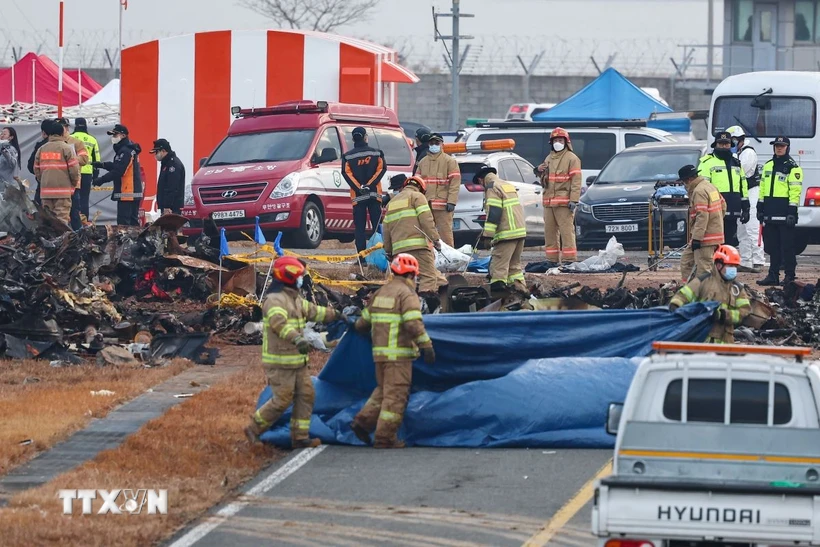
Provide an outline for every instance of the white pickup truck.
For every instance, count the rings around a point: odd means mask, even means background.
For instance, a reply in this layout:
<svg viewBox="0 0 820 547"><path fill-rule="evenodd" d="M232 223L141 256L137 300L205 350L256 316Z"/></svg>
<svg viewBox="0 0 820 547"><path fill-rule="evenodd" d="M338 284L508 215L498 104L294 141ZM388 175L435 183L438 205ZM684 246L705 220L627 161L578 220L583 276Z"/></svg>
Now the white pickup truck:
<svg viewBox="0 0 820 547"><path fill-rule="evenodd" d="M612 475L596 483L591 528L601 547L667 547L820 545L820 370L817 363L803 363L809 348L763 347L655 342L656 354L641 362L623 404L610 404L606 431L617 435Z"/></svg>

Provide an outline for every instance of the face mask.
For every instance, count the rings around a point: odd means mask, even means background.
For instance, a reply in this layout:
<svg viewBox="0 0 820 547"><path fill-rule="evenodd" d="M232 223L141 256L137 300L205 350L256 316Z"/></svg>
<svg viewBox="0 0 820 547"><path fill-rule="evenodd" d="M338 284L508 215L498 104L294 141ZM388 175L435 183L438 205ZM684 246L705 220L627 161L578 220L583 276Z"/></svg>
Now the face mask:
<svg viewBox="0 0 820 547"><path fill-rule="evenodd" d="M112 144L118 144L122 139L122 137L120 136L111 136L110 141L111 139Z"/></svg>
<svg viewBox="0 0 820 547"><path fill-rule="evenodd" d="M439 145L430 145L429 148L429 152L432 154L438 154L441 150L441 146Z"/></svg>
<svg viewBox="0 0 820 547"><path fill-rule="evenodd" d="M725 159L731 156L732 152L730 149L720 148L715 148L714 152L715 154L718 158Z"/></svg>
<svg viewBox="0 0 820 547"><path fill-rule="evenodd" d="M303 276L301 276L297 278L296 285L297 288L301 288L303 285Z"/></svg>
<svg viewBox="0 0 820 547"><path fill-rule="evenodd" d="M552 149L556 152L560 152L564 150L565 149L565 145L563 142L557 141L552 144Z"/></svg>
<svg viewBox="0 0 820 547"><path fill-rule="evenodd" d="M3 146L8 145L10 141L9 140L1 139L0 140L0 146Z"/></svg>
<svg viewBox="0 0 820 547"><path fill-rule="evenodd" d="M730 149L733 154L736 154L737 152L737 146L732 146L734 147L730 147L732 148Z"/></svg>
<svg viewBox="0 0 820 547"><path fill-rule="evenodd" d="M731 281L735 279L737 275L737 267L733 266L727 266L724 270L722 275L727 281Z"/></svg>

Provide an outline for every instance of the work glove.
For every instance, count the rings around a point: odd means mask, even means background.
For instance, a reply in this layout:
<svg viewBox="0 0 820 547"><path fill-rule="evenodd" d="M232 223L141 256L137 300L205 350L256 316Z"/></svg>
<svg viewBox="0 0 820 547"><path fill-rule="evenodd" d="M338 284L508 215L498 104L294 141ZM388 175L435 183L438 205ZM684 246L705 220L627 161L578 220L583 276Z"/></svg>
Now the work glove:
<svg viewBox="0 0 820 547"><path fill-rule="evenodd" d="M764 209L763 204L762 202L758 202L756 209L756 216L758 221L760 222L764 222Z"/></svg>
<svg viewBox="0 0 820 547"><path fill-rule="evenodd" d="M725 323L726 319L726 312L723 308L719 308L714 311L713 317L714 321L721 324Z"/></svg>
<svg viewBox="0 0 820 547"><path fill-rule="evenodd" d="M421 349L424 361L427 364L433 364L435 361L435 350L431 347Z"/></svg>
<svg viewBox="0 0 820 547"><path fill-rule="evenodd" d="M299 353L304 355L308 354L311 347L311 344L306 339L299 335L294 341L294 343L298 349Z"/></svg>
<svg viewBox="0 0 820 547"><path fill-rule="evenodd" d="M348 326L355 326L356 323L358 319L358 316L352 315L350 315L343 313L341 317L345 322Z"/></svg>
<svg viewBox="0 0 820 547"><path fill-rule="evenodd" d="M669 309L672 313L673 312L679 307L678 305L674 303L670 303L669 305Z"/></svg>
<svg viewBox="0 0 820 547"><path fill-rule="evenodd" d="M747 203L742 210L740 220L742 224L747 224L750 220L750 208Z"/></svg>
<svg viewBox="0 0 820 547"><path fill-rule="evenodd" d="M95 161L97 162L92 162L92 167L98 169L103 168L103 162Z"/></svg>
<svg viewBox="0 0 820 547"><path fill-rule="evenodd" d="M482 250L487 250L491 248L491 244L492 240L490 237L486 237L482 236L479 241L477 249Z"/></svg>
<svg viewBox="0 0 820 547"><path fill-rule="evenodd" d="M577 202L572 202L572 201L568 203L568 207L571 212L574 212L577 206Z"/></svg>
<svg viewBox="0 0 820 547"><path fill-rule="evenodd" d="M701 248L701 242L698 240L692 240L691 243L691 248L693 251L697 250Z"/></svg>
<svg viewBox="0 0 820 547"><path fill-rule="evenodd" d="M446 206L446 211L449 213L454 211L456 207L456 205L451 203L447 203Z"/></svg>
<svg viewBox="0 0 820 547"><path fill-rule="evenodd" d="M789 227L793 227L797 225L798 221L798 207L790 205L788 209L788 213L786 217L786 225Z"/></svg>

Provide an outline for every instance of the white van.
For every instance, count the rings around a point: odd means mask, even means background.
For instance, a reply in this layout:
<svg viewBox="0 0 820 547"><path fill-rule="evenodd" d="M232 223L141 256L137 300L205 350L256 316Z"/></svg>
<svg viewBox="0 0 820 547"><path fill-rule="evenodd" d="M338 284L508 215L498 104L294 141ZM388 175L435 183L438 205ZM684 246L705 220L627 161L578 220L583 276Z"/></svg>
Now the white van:
<svg viewBox="0 0 820 547"><path fill-rule="evenodd" d="M734 125L741 125L747 135L747 143L756 149L761 167L774 155L770 141L778 135L789 137L791 141L790 154L803 169L805 178L799 211L798 236L796 243L796 252L802 253L808 243L820 243L820 139L817 122L817 104L820 99L820 73L808 72L777 71L746 73L729 77L719 84L713 94L710 115L709 131L711 136Z"/></svg>

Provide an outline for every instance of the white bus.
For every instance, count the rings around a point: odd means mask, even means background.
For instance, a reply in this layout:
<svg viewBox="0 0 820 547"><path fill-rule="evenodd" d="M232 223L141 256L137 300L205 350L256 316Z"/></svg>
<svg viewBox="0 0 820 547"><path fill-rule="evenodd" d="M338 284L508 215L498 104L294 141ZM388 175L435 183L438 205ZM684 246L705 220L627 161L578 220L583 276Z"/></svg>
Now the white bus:
<svg viewBox="0 0 820 547"><path fill-rule="evenodd" d="M817 104L820 99L820 73L806 72L777 71L746 73L729 77L719 84L713 93L710 114L709 130L711 135L735 125L743 127L747 137L746 142L756 149L761 167L774 155L770 141L777 136L785 136L791 139L790 154L804 170L804 180L799 212L797 252L801 254L809 243L820 243L820 137L817 124Z"/></svg>

